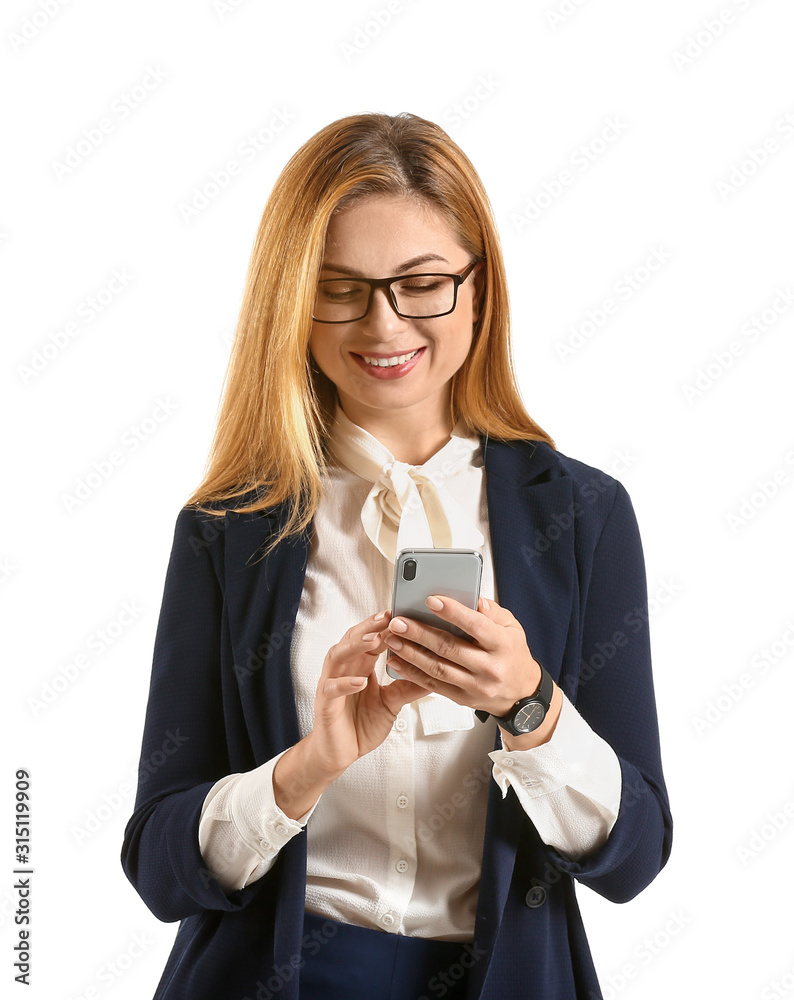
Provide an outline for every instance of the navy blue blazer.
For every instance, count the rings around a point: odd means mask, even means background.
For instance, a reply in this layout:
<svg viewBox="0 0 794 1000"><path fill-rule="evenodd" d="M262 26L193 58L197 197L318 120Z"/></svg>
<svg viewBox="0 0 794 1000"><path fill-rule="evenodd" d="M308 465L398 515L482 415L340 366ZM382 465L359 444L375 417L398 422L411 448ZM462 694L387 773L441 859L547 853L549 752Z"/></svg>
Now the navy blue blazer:
<svg viewBox="0 0 794 1000"><path fill-rule="evenodd" d="M614 902L628 901L650 883L668 860L673 827L662 770L651 666L644 557L634 511L625 487L609 475L537 442L501 442L481 438L498 600L522 623L533 656L546 667L592 728L612 746L621 761L622 795L618 818L603 848L575 861L544 844L511 789L504 799L495 781L490 781L478 903L467 1000L597 1000L601 994L575 896L575 880ZM125 831L121 857L124 871L155 917L181 923L154 1000L297 1000L307 857L305 830L290 839L263 878L227 896L201 859L197 832L203 800L218 778L257 767L300 740L289 661L289 642L301 595L309 549L310 529L281 543L266 560L254 561L284 514L278 507L255 515L230 510L220 519L185 508L178 515L156 637L135 807ZM497 726L494 750L502 746Z"/></svg>

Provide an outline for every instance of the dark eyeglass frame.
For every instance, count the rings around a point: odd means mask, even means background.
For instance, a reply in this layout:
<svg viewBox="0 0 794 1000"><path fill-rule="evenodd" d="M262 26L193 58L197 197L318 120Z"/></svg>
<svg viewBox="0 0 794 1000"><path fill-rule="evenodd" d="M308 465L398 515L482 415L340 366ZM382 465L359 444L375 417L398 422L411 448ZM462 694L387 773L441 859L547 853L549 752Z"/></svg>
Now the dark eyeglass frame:
<svg viewBox="0 0 794 1000"><path fill-rule="evenodd" d="M415 319L428 319L448 315L455 310L457 303L457 296L459 287L468 277L478 263L486 259L478 256L461 272L452 274L433 272L411 273L388 278L372 279L358 277L349 279L339 278L321 280L316 284L320 285L332 282L348 280L366 284L370 286L365 311L354 319L336 320L321 320L311 316L314 322L329 324L336 324L356 322L365 317L369 313L375 288L386 288L388 300L396 314L402 318ZM444 312L427 316L414 316L403 313L398 309L395 295L391 287L393 283L419 277L441 277L452 278L454 285L452 307Z"/></svg>

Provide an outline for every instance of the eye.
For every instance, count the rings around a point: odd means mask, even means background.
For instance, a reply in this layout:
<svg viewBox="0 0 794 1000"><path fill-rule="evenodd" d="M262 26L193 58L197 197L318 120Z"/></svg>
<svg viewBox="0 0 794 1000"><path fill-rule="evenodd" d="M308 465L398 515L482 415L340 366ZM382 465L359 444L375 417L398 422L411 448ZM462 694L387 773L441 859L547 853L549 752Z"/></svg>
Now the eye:
<svg viewBox="0 0 794 1000"><path fill-rule="evenodd" d="M318 288L318 296L326 301L333 302L340 302L353 300L359 296L365 293L366 286L355 283L342 280L332 280L320 284Z"/></svg>
<svg viewBox="0 0 794 1000"><path fill-rule="evenodd" d="M399 282L396 287L399 293L413 295L420 295L437 291L443 286L443 280L436 276L430 275L421 275Z"/></svg>

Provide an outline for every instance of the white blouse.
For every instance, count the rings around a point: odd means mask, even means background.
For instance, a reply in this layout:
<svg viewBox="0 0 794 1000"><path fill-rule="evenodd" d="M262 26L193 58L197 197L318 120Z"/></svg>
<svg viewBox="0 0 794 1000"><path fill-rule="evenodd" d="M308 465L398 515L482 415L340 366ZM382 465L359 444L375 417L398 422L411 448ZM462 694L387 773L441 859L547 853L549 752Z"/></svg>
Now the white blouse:
<svg viewBox="0 0 794 1000"><path fill-rule="evenodd" d="M621 793L621 768L615 752L591 728L564 694L560 717L548 743L523 751L493 750L498 727L492 716L483 725L470 709L434 692L402 708L386 741L347 768L297 821L289 817L275 804L272 775L281 753L249 772L225 776L210 789L203 806L198 833L201 855L226 892L241 888L266 874L283 846L305 827L307 836L306 911L348 923L408 935L448 941L472 941L477 906L489 784L492 776L506 797L509 785L544 842L570 858L581 857L602 847L617 818ZM390 606L394 564L374 542L363 511L372 507L373 484L338 461L330 467L323 496L315 516L303 591L292 636L290 662L301 739L312 730L314 698L325 655L349 627ZM483 464L479 437L468 437L458 425L446 445L421 466L410 468L438 485L440 498L454 501L453 545L481 538L483 563L481 595L496 601ZM349 448L366 444L367 458L396 462L390 452L366 431L352 423L338 407L331 437ZM426 535L400 524L399 545L427 545ZM383 652L376 661L375 674L380 684L390 684Z"/></svg>

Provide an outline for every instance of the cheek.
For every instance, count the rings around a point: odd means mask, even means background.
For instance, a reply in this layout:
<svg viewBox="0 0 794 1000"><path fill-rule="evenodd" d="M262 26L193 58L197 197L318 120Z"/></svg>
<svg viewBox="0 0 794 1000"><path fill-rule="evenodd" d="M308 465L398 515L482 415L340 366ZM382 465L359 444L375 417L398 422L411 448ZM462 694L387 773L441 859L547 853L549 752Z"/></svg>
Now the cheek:
<svg viewBox="0 0 794 1000"><path fill-rule="evenodd" d="M461 320L456 323L455 329L450 331L450 352L453 356L458 366L467 358L471 348L473 340L473 329L471 320Z"/></svg>
<svg viewBox="0 0 794 1000"><path fill-rule="evenodd" d="M312 331L309 341L309 352L317 365L321 370L325 371L332 359L331 341L329 337L323 333Z"/></svg>

